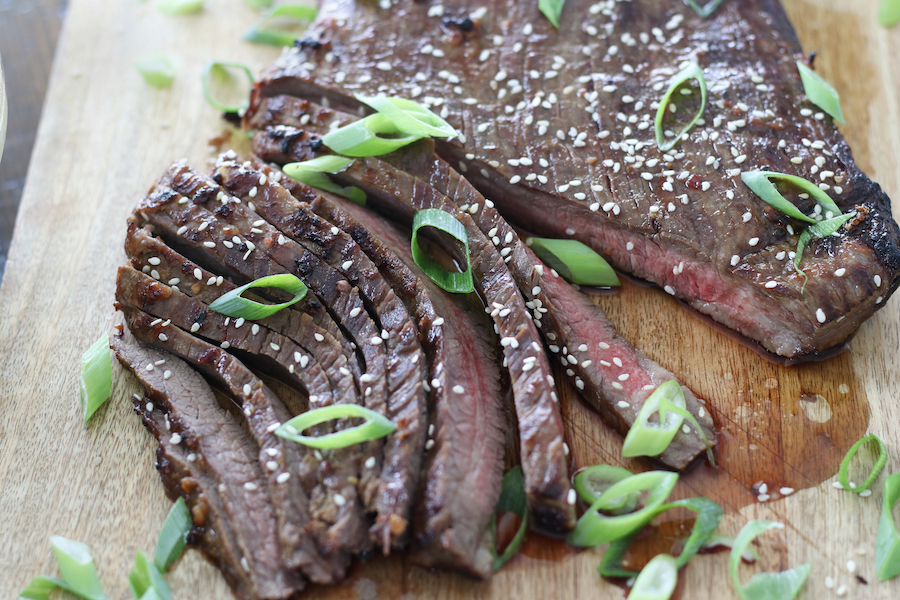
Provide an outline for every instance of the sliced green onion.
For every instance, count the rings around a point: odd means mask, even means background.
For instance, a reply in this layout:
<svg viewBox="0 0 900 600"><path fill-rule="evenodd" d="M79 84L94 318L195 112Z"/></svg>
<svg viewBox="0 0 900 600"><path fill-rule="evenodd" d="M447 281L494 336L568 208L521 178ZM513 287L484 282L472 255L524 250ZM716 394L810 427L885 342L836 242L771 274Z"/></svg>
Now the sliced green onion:
<svg viewBox="0 0 900 600"><path fill-rule="evenodd" d="M164 53L148 53L135 58L132 63L134 67L141 75L148 84L154 87L163 88L170 87L176 74L176 68L173 61L170 56Z"/></svg>
<svg viewBox="0 0 900 600"><path fill-rule="evenodd" d="M146 555L142 550L136 553L135 565L128 575L129 584L136 600L141 600L147 591L152 588L162 600L170 600L172 593L171 589L161 572L154 563Z"/></svg>
<svg viewBox="0 0 900 600"><path fill-rule="evenodd" d="M109 352L109 340L108 335L104 333L82 356L79 385L80 389L80 400L83 416L83 421L86 423L99 407L103 405L111 396L112 363Z"/></svg>
<svg viewBox="0 0 900 600"><path fill-rule="evenodd" d="M752 520L744 526L734 542L729 559L729 567L735 588L741 600L792 600L796 597L804 583L810 571L810 565L807 563L795 568L776 573L770 572L754 574L745 585L741 584L739 574L742 553L758 535L770 529L783 529L784 525L780 523L760 520Z"/></svg>
<svg viewBox="0 0 900 600"><path fill-rule="evenodd" d="M234 87L234 78L229 69L233 69L243 72L247 77L249 84L247 89L235 93L236 97L245 98L249 93L249 88L253 83L254 79L253 74L249 67L239 63L210 61L205 66L201 78L204 96L209 104L218 110L228 113L235 113L239 112L247 107L249 100L245 100L240 104L234 105L228 104L216 98L211 87L214 83L220 88Z"/></svg>
<svg viewBox="0 0 900 600"><path fill-rule="evenodd" d="M686 0L689 7L693 9L698 16L703 19L707 18L721 5L723 0L712 0L703 5L700 4L694 0Z"/></svg>
<svg viewBox="0 0 900 600"><path fill-rule="evenodd" d="M280 274L263 277L229 292L216 299L209 307L212 310L231 317L243 318L247 320L260 320L294 304L304 298L308 290L304 283L298 278L291 274ZM262 304L242 297L241 294L248 289L265 287L276 288L292 294L294 298L286 302L278 304Z"/></svg>
<svg viewBox="0 0 900 600"><path fill-rule="evenodd" d="M17 597L20 600L49 600L50 594L58 588L68 589L68 584L61 579L40 575L34 577L19 594Z"/></svg>
<svg viewBox="0 0 900 600"><path fill-rule="evenodd" d="M813 70L801 61L795 61L799 71L804 88L805 93L810 102L816 105L831 116L840 123L845 124L838 93L832 86Z"/></svg>
<svg viewBox="0 0 900 600"><path fill-rule="evenodd" d="M578 521L574 530L569 534L567 541L571 546L582 547L596 546L603 543L626 537L640 529L653 519L655 510L664 502L677 482L678 474L661 471L651 471L632 476L616 483L603 492ZM649 495L645 506L636 512L616 516L606 516L597 511L621 505L620 497L649 489Z"/></svg>
<svg viewBox="0 0 900 600"><path fill-rule="evenodd" d="M186 545L188 536L193 526L192 516L183 498L179 497L170 510L163 524L156 546L154 554L154 563L159 571L164 572L181 556Z"/></svg>
<svg viewBox="0 0 900 600"><path fill-rule="evenodd" d="M159 0L157 6L160 11L168 15L177 16L197 13L201 11L203 7L203 0Z"/></svg>
<svg viewBox="0 0 900 600"><path fill-rule="evenodd" d="M523 541L528 528L528 506L527 497L524 490L524 477L521 466L515 466L503 476L501 494L495 509L491 527L496 539L497 515L503 511L510 512L520 517L521 523L516 533L501 555L497 554L496 546L493 550L493 570L497 571L511 559L518 551Z"/></svg>
<svg viewBox="0 0 900 600"><path fill-rule="evenodd" d="M576 284L607 287L621 285L612 267L595 251L578 240L566 239L555 239L531 237L526 239L526 244L550 267L554 269L566 280Z"/></svg>
<svg viewBox="0 0 900 600"><path fill-rule="evenodd" d="M374 114L362 119L351 123L330 132L322 138L323 143L330 149L336 153L354 157L361 157L378 156L392 152L422 138L418 135L403 134L388 117L381 114ZM387 135L394 137L383 137Z"/></svg>
<svg viewBox="0 0 900 600"><path fill-rule="evenodd" d="M44 576L38 576L32 579L17 597L27 600L46 600L57 587L86 600L108 600L100 583L89 548L85 544L58 536L51 536L51 543L63 578L56 578Z"/></svg>
<svg viewBox="0 0 900 600"><path fill-rule="evenodd" d="M805 249L811 240L815 238L824 238L836 232L845 223L856 216L856 211L850 213L818 222L808 227L802 231L798 241L798 245L794 260L795 271L804 277L804 284L801 290L802 293L808 280L808 276L799 267Z"/></svg>
<svg viewBox="0 0 900 600"><path fill-rule="evenodd" d="M281 169L290 177L304 184L347 198L358 205L366 205L366 195L360 188L353 186L343 187L330 180L324 173L338 173L354 161L348 157L330 156L322 156L306 161L287 164Z"/></svg>
<svg viewBox="0 0 900 600"><path fill-rule="evenodd" d="M900 498L900 472L889 476L885 481L882 508L875 544L876 574L880 582L900 575L900 534L897 530L892 514L892 510Z"/></svg>
<svg viewBox="0 0 900 600"><path fill-rule="evenodd" d="M374 109L389 119L401 133L423 137L450 138L457 136L458 132L443 119L426 107L408 99L382 96L369 97L356 94L356 99Z"/></svg>
<svg viewBox="0 0 900 600"><path fill-rule="evenodd" d="M318 408L296 416L285 423L275 431L276 435L303 445L319 449L337 449L385 437L396 429L393 423L382 415L358 405L340 404ZM357 426L321 436L304 436L301 432L308 428L325 422L344 418L363 418L366 422Z"/></svg>
<svg viewBox="0 0 900 600"><path fill-rule="evenodd" d="M678 568L674 559L669 554L659 554L649 561L637 577L628 595L628 600L669 600L674 592L678 577Z"/></svg>
<svg viewBox="0 0 900 600"><path fill-rule="evenodd" d="M672 405L678 408L685 409L685 401L683 392L677 381L669 380L657 387L644 403L628 433L623 443L622 452L622 457L649 456L657 456L665 451L681 427L684 418L679 414L668 407ZM659 422L655 423L648 421L653 414L659 414ZM668 403L666 407L661 406L664 399Z"/></svg>
<svg viewBox="0 0 900 600"><path fill-rule="evenodd" d="M599 497L606 490L612 485L627 478L633 476L631 472L623 468L610 465L595 465L586 468L575 475L574 482L574 488L582 501L589 505L593 504ZM624 514L633 511L636 506L640 495L637 491L625 495L609 503L603 511L613 515Z"/></svg>
<svg viewBox="0 0 900 600"><path fill-rule="evenodd" d="M538 0L538 5L540 10L549 21L559 30L559 21L563 8L565 0Z"/></svg>
<svg viewBox="0 0 900 600"><path fill-rule="evenodd" d="M650 520L672 508L681 507L689 509L696 512L698 516L679 556L675 558L675 568L680 568L687 564L704 546L719 524L724 513L722 507L714 501L704 497L694 497L660 505L654 510ZM607 577L632 577L638 573L622 568L621 562L638 531L636 531L628 536L613 541L603 558L598 570L601 575Z"/></svg>
<svg viewBox="0 0 900 600"><path fill-rule="evenodd" d="M891 27L900 23L900 0L882 0L879 7L878 20L881 25L887 27Z"/></svg>
<svg viewBox="0 0 900 600"><path fill-rule="evenodd" d="M741 173L741 179L756 195L775 208L789 216L813 225L817 220L804 214L792 203L783 197L771 182L773 180L780 180L794 185L810 195L822 208L824 214L832 213L832 217L842 214L840 210L831 198L815 184L803 178L788 174L760 171L754 171Z"/></svg>
<svg viewBox="0 0 900 600"><path fill-rule="evenodd" d="M251 43L271 45L280 47L293 45L297 35L263 27L271 20L281 18L301 22L310 22L314 20L318 11L314 6L292 5L279 6L266 12L243 36L244 40ZM266 8L272 4L271 0L247 0L247 2L257 4L256 8Z"/></svg>
<svg viewBox="0 0 900 600"><path fill-rule="evenodd" d="M425 209L417 212L414 217L411 244L412 255L415 263L431 280L444 290L453 293L471 293L474 289L469 250L468 237L464 226L453 216L439 209ZM418 241L418 234L420 229L426 227L432 227L450 235L462 244L466 265L465 271L460 273L447 271L432 260L420 247Z"/></svg>
<svg viewBox="0 0 900 600"><path fill-rule="evenodd" d="M703 71L696 63L691 63L672 78L667 91L663 97L657 110L655 122L655 131L657 144L660 151L665 152L674 147L681 139L699 120L704 112L707 99L707 87ZM670 140L666 140L663 131L663 121L668 109L672 95L683 84L692 79L697 79L701 92L701 105L697 113L689 123L675 136Z"/></svg>
<svg viewBox="0 0 900 600"><path fill-rule="evenodd" d="M888 456L886 448L883 442L875 434L870 434L857 441L849 450L842 461L839 470L838 479L844 489L853 492L859 493L869 488L876 479L886 464ZM851 461L861 447L869 442L876 442L878 449L878 457L868 477L862 484L855 487L851 487L848 477L848 472Z"/></svg>

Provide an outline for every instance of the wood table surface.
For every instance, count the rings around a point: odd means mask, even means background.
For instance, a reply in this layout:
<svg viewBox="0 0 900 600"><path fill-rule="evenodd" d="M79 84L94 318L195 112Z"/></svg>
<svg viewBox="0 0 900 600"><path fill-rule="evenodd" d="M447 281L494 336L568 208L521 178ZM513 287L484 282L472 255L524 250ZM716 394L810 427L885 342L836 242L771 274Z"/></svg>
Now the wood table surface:
<svg viewBox="0 0 900 600"><path fill-rule="evenodd" d="M276 57L277 49L247 45L239 37L256 15L240 0L207 0L203 14L176 18L160 15L152 0L71 0L63 27L0 296L0 597L11 598L36 574L58 575L48 538L56 533L90 545L109 598L128 598L127 576L137 550L151 551L170 504L153 467L155 444L132 412L129 397L140 388L116 364L112 399L86 426L81 423L77 384L81 353L118 320L112 308L115 268L124 262L124 222L131 209L171 161L185 156L201 168L211 155L210 141L228 128L202 98L198 74L207 60L240 61L258 70ZM720 429L717 474L704 466L684 476L673 497L703 494L727 508L719 532L733 536L750 518L783 521L785 529L761 539L759 564L743 570L782 569L810 562L812 571L800 598L832 598L843 584L847 598L900 599L900 580L878 583L874 574L874 540L880 511L884 474L866 498L833 488L837 466L847 447L868 431L881 435L891 454L885 473L900 469L900 367L900 301L892 300L860 329L846 353L821 363L789 368L771 364L684 312L673 298L656 289L626 285L620 294L598 299L623 334L707 401ZM889 31L876 25L877 0L784 0L806 51L818 50L817 69L839 89L848 123L842 128L862 169L885 187L900 215L900 27ZM370 559L354 568L346 585L310 589L303 598L409 600L622 598L622 590L596 575L603 548L576 553L556 541L532 535L521 553L487 584L449 573L429 573L398 557ZM574 461L578 467L605 461L643 470L647 463L622 461L618 439L565 383L559 396ZM680 574L679 598L714 600L736 598L727 568L727 553L696 556ZM220 574L195 551L189 551L168 576L177 598L230 598ZM157 50L171 51L180 66L172 89L148 88L129 64L137 54ZM771 500L760 503L750 488L764 482L771 488ZM855 562L862 581L846 570L849 559Z"/></svg>

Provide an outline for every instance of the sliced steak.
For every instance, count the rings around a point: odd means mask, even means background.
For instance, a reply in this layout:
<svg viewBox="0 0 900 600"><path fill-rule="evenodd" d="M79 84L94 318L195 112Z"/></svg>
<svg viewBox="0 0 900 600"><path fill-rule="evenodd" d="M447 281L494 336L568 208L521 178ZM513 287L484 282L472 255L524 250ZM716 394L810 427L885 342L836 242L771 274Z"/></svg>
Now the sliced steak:
<svg viewBox="0 0 900 600"><path fill-rule="evenodd" d="M135 400L135 408L159 443L157 466L171 496L183 496L190 506L195 526L202 527L201 546L217 563L239 598L287 598L304 587L302 579L284 567L280 550L277 520L265 476L256 456L258 449L228 412L221 407L206 382L184 362L170 354L142 347L125 339L122 329L111 340L111 345L121 363L138 377L147 390L149 401Z"/></svg>
<svg viewBox="0 0 900 600"><path fill-rule="evenodd" d="M304 299L290 307L259 321L260 325L282 334L309 351L326 372L338 399L352 399L355 404L362 404L356 383L361 375L359 362L351 344L339 342L343 337L339 327L313 294L308 294ZM133 217L129 219L125 247L126 253L133 267L207 305L238 286L206 270L170 248L160 239L152 236L149 227L141 227ZM260 301L249 290L242 296ZM298 363L303 369L308 361L301 356Z"/></svg>
<svg viewBox="0 0 900 600"><path fill-rule="evenodd" d="M409 435L393 436L386 443L379 492L382 499L395 505L379 509L379 519L376 523L376 535L386 553L392 543L397 547L403 545L407 523L393 520L405 515L417 488L426 431L425 360L414 326L406 308L371 260L349 236L299 202L277 181L281 179L281 172L268 170L267 174L241 161L230 151L218 158L213 179L229 193L245 202L252 202L255 210L274 227L340 273L353 285L358 287L375 311L387 349L388 414L394 422L403 423Z"/></svg>
<svg viewBox="0 0 900 600"><path fill-rule="evenodd" d="M491 332L484 327L484 318L473 314L465 297L446 293L420 272L411 257L408 238L380 216L342 199L296 184L291 191L299 198L309 199L311 207L318 215L349 233L379 269L415 317L421 339L429 360L434 430L429 445L423 488L414 510L414 537L410 557L415 563L428 567L454 568L484 579L491 576L494 536L489 525L499 494L502 475L505 434L495 350L484 341ZM461 395L452 392L453 382L463 382L469 393Z"/></svg>
<svg viewBox="0 0 900 600"><path fill-rule="evenodd" d="M892 294L900 281L900 234L885 193L859 170L834 123L807 99L794 61L806 58L780 4L776 0L724 3L709 19L701 19L683 4L646 0L605 5L589 0L567 1L558 31L543 17L534 3L494 0L473 11L471 30L447 33L445 19L463 18L472 11L471 3L454 0L442 3L442 17L426 3L392 4L388 10L369 2L334 2L324 5L305 42L279 58L258 83L247 119L251 122L262 97L288 94L326 102L355 114L360 105L351 95L380 93L415 99L434 108L463 134L455 141L438 143L439 153L462 172L513 224L547 237L579 239L608 257L616 268L653 282L701 312L782 357L797 360L841 344ZM741 171L785 172L819 183L845 213L860 207L856 225L810 244L801 265L810 277L806 287L791 262L802 226L767 205L741 182ZM686 60L702 66L710 95L702 119L671 151L659 151L654 136L655 110L670 81ZM678 130L699 107L697 88L690 96L680 96L670 129ZM801 207L808 212L813 205L801 199Z"/></svg>
<svg viewBox="0 0 900 600"><path fill-rule="evenodd" d="M311 504L306 491L314 487L315 469L319 462L305 447L275 436L274 431L292 415L268 387L241 363L227 352L200 340L176 327L168 325L130 305L118 305L125 315L127 325L137 340L146 345L168 351L193 365L218 385L242 407L252 437L257 444L260 469L265 466L265 484L274 505L283 555L288 566L301 568L314 582L329 583L342 579L350 557L336 548L326 556L319 553L328 551L327 545L319 543L319 549L308 534L316 535L327 529L327 523L338 522L338 514L358 511L358 507L347 503L340 508L331 502L330 514L324 514L327 509L317 511ZM352 486L335 492L351 492ZM350 522L360 522L359 518L352 518Z"/></svg>
<svg viewBox="0 0 900 600"><path fill-rule="evenodd" d="M371 158L357 160L334 178L344 184L359 186L367 195L370 205L377 205L380 212L391 214L393 219L410 224L416 211L427 208L443 209L463 223L468 235L471 261L477 288L491 311L512 381L520 434L522 463L530 506L539 524L550 529L565 529L574 526L574 496L570 494L563 429L552 376L535 326L503 258L466 212L429 186L377 159ZM322 150L322 144L304 134L290 143L287 154L280 143L275 143L289 127L279 132L267 131L258 133L254 139L254 149L263 159L277 161L308 159ZM457 384L453 389L464 394L465 387Z"/></svg>
<svg viewBox="0 0 900 600"><path fill-rule="evenodd" d="M428 142L420 143L379 158L433 187L469 213L479 228L505 255L505 260L551 350L560 355L560 360L575 385L606 420L624 435L633 423L645 400L659 384L675 377L631 346L620 336L604 313L573 288L552 275L525 246L515 231L469 181L436 156ZM262 100L252 124L266 130L256 136L257 149L268 154L269 158L288 160L290 155L301 155L304 144L313 145L331 122L348 123L356 118L351 115L320 107L306 100L281 96ZM688 431L681 430L667 450L659 458L663 463L681 470L706 449L703 437L690 426ZM709 441L715 438L711 416L690 390L683 386L687 406L705 429L704 434ZM281 154L270 151L274 144L280 144Z"/></svg>

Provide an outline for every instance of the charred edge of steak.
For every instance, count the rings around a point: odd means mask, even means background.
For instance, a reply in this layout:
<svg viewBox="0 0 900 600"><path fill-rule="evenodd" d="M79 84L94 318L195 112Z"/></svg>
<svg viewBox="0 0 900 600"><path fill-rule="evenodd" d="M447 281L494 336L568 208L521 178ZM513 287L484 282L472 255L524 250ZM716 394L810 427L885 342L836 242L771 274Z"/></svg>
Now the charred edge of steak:
<svg viewBox="0 0 900 600"><path fill-rule="evenodd" d="M564 434L549 367L535 327L502 257L467 214L445 197L382 161L370 158L360 159L334 178L343 185L356 185L366 193L371 205L378 205L380 211L409 223L415 211L424 208L438 208L453 214L467 229L476 284L487 302L501 305L512 310L508 317L492 315L499 330L506 361L511 374L521 436L523 468L530 505L540 526L554 531L574 527L575 513L568 501L570 487L564 453ZM286 158L279 147L273 148L267 142L268 136L256 135L254 149L263 159L283 163L285 158L297 160L296 153Z"/></svg>
<svg viewBox="0 0 900 600"><path fill-rule="evenodd" d="M136 403L136 408L144 419L145 424L160 444L159 453L166 458L165 465L173 470L160 472L171 494L187 495L196 524L205 526L204 547L223 567L226 578L245 598L285 598L303 588L303 580L285 569L278 541L276 511L272 499L266 491L265 477L256 456L256 447L236 421L218 403L206 382L185 363L172 355L142 347L127 339L120 325L118 334L111 339L111 346L120 362L140 380L154 404Z"/></svg>
<svg viewBox="0 0 900 600"><path fill-rule="evenodd" d="M303 484L302 479L310 479L319 463L305 448L276 436L273 431L292 416L267 386L235 358L219 348L197 339L175 327L167 326L135 307L121 304L129 328L138 341L149 346L166 350L188 362L226 391L242 408L250 433L258 446L258 459L261 467L275 461L277 469L265 468L265 483L274 506L284 560L289 567L301 569L312 580L318 583L332 583L343 578L350 557L339 549L316 544L307 532L327 529L329 524L313 520L307 490L312 486ZM348 502L344 508L349 511L358 508ZM343 490L352 494L352 488ZM279 477L288 472L288 477Z"/></svg>
<svg viewBox="0 0 900 600"><path fill-rule="evenodd" d="M433 445L426 460L423 487L414 511L412 561L427 567L453 568L481 578L488 578L492 573L492 550L494 537L489 525L500 490L505 436L495 352L484 341L489 332L469 313L466 300L444 292L418 271L408 250L408 239L378 216L342 199L296 183L291 190L298 198L311 198L311 208L320 216L348 233L378 267L415 317L421 339L429 360L434 433L431 438ZM462 398L452 397L451 382L462 382L473 391Z"/></svg>
<svg viewBox="0 0 900 600"><path fill-rule="evenodd" d="M408 312L371 260L347 234L323 220L305 205L297 202L280 183L281 173L269 170L265 173L226 153L218 159L213 177L227 192L247 202L253 202L255 210L275 228L342 274L352 284L359 288L382 327L381 335L387 348L388 414L399 430L385 445L381 482L381 498L396 502L396 506L380 508L373 534L387 554L390 547L403 547L406 531L397 534L399 526L394 516L405 518L417 486L422 452L425 442L425 392L422 383L425 374L424 356ZM392 490L403 489L399 496Z"/></svg>

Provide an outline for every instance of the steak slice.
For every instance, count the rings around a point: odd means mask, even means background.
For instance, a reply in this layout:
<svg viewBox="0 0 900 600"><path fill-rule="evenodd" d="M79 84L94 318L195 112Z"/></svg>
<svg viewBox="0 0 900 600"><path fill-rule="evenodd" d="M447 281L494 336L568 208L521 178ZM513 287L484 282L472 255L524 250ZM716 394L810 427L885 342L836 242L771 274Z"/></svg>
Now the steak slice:
<svg viewBox="0 0 900 600"><path fill-rule="evenodd" d="M358 288L374 309L381 328L389 359L387 365L388 399L387 413L394 422L403 423L410 435L390 436L384 449L380 495L383 502L394 503L379 507L379 518L375 526L376 537L387 554L391 545L402 547L407 525L394 519L405 515L416 492L426 434L425 359L409 313L372 261L348 235L301 204L279 182L282 173L269 170L265 173L242 161L230 151L218 158L213 179L229 193L245 202L252 202L255 210L275 228L332 267Z"/></svg>
<svg viewBox="0 0 900 600"><path fill-rule="evenodd" d="M682 4L652 0L603 4L588 0L567 1L558 31L541 15L535 3L495 0L473 10L469 2L450 0L436 12L430 4L394 4L387 10L372 2L327 2L307 33L310 40L280 57L257 84L249 118L262 97L289 94L327 102L355 113L360 106L351 94L383 94L415 99L435 109L463 134L455 141L438 143L438 152L465 175L514 225L547 237L578 239L607 256L616 268L654 282L695 309L782 357L796 361L843 343L892 294L900 281L900 234L885 193L859 170L834 123L806 98L795 61L807 59L778 1L726 2L704 21ZM832 196L842 212L859 210L855 225L809 245L801 264L810 281L795 272L792 259L802 226L767 205L741 182L741 171L785 172L816 182ZM655 111L671 79L687 60L703 67L709 96L703 118L671 151L659 151L654 138ZM700 106L697 93L680 97L669 129L678 130ZM470 15L473 28L448 34L446 22ZM812 203L800 198L800 208L808 212Z"/></svg>
<svg viewBox="0 0 900 600"><path fill-rule="evenodd" d="M482 232L506 255L505 260L552 351L557 354L574 384L611 425L624 435L633 423L645 400L660 383L675 377L629 344L620 336L604 313L573 288L557 278L527 249L513 229L471 184L444 161L436 157L429 143L420 143L379 158L405 172L398 177L414 176L433 187L469 213ZM325 109L305 100L280 96L262 100L251 125L266 130L256 138L257 149L273 159L290 160L290 156L303 156L303 144L315 144L316 134L324 133L333 121L344 125L357 117L329 109ZM681 430L659 460L673 468L683 469L707 447L704 438L690 426L688 431ZM687 406L704 428L706 439L714 439L712 417L690 390L683 386Z"/></svg>
<svg viewBox="0 0 900 600"><path fill-rule="evenodd" d="M125 314L127 325L137 340L146 345L165 350L190 363L218 385L241 406L251 435L256 443L260 468L265 467L265 484L273 503L285 563L292 568L299 567L312 580L318 583L330 583L342 579L350 558L338 548L321 557L308 533L316 534L328 527L321 521L337 522L337 515L320 515L312 512L307 491L311 488L318 460L304 447L276 436L273 432L292 415L266 385L229 353L200 340L181 330L157 319L130 305L117 305ZM350 512L358 509L348 503L338 509L332 502L331 513ZM321 543L319 550L328 551Z"/></svg>
<svg viewBox="0 0 900 600"><path fill-rule="evenodd" d="M500 492L505 435L495 350L485 341L490 333L463 296L444 292L419 270L410 255L408 238L383 218L341 198L287 181L286 185L298 199L308 199L314 212L348 233L375 264L415 317L420 339L428 357L431 388L433 428L422 491L413 511L413 541L410 557L415 563L428 567L453 568L481 578L488 578L492 573L493 532L489 525ZM464 382L470 393L459 395L451 392L452 382Z"/></svg>
<svg viewBox="0 0 900 600"><path fill-rule="evenodd" d="M201 547L218 565L239 598L287 598L304 587L304 580L284 567L279 545L278 526L265 477L256 457L257 448L230 414L221 407L205 381L184 362L170 354L140 346L127 339L121 329L111 340L111 346L120 362L137 377L147 390L148 400L134 399L135 409L142 417L146 426L158 441L157 465L170 496L184 496L191 510L195 527L202 528Z"/></svg>
<svg viewBox="0 0 900 600"><path fill-rule="evenodd" d="M359 159L334 177L346 184L359 186L367 195L370 205L378 205L380 211L408 224L417 210L432 208L446 211L463 223L468 235L471 261L476 287L489 307L505 355L504 365L509 369L519 425L522 463L530 506L540 526L555 530L564 530L574 526L574 492L570 493L564 436L552 375L535 326L503 258L467 213L429 186L377 159ZM316 155L323 146L305 134L292 137L290 156L281 153L280 143L273 149L267 140L280 139L289 128L283 128L274 138L262 131L255 136L254 148L264 160L303 160ZM453 390L464 393L465 387L457 384Z"/></svg>
<svg viewBox="0 0 900 600"><path fill-rule="evenodd" d="M343 344L337 340L343 337L339 327L313 294L308 294L302 301L257 322L291 339L310 353L326 372L335 394L338 399L353 399L353 403L362 404L356 383L360 375L360 366L351 343ZM229 281L208 271L174 251L161 240L152 236L149 227L141 227L134 217L129 217L125 246L126 254L134 268L168 284L188 296L208 305L224 294L238 287ZM247 291L243 296L260 301L251 292ZM303 369L307 362L302 355L298 363Z"/></svg>

